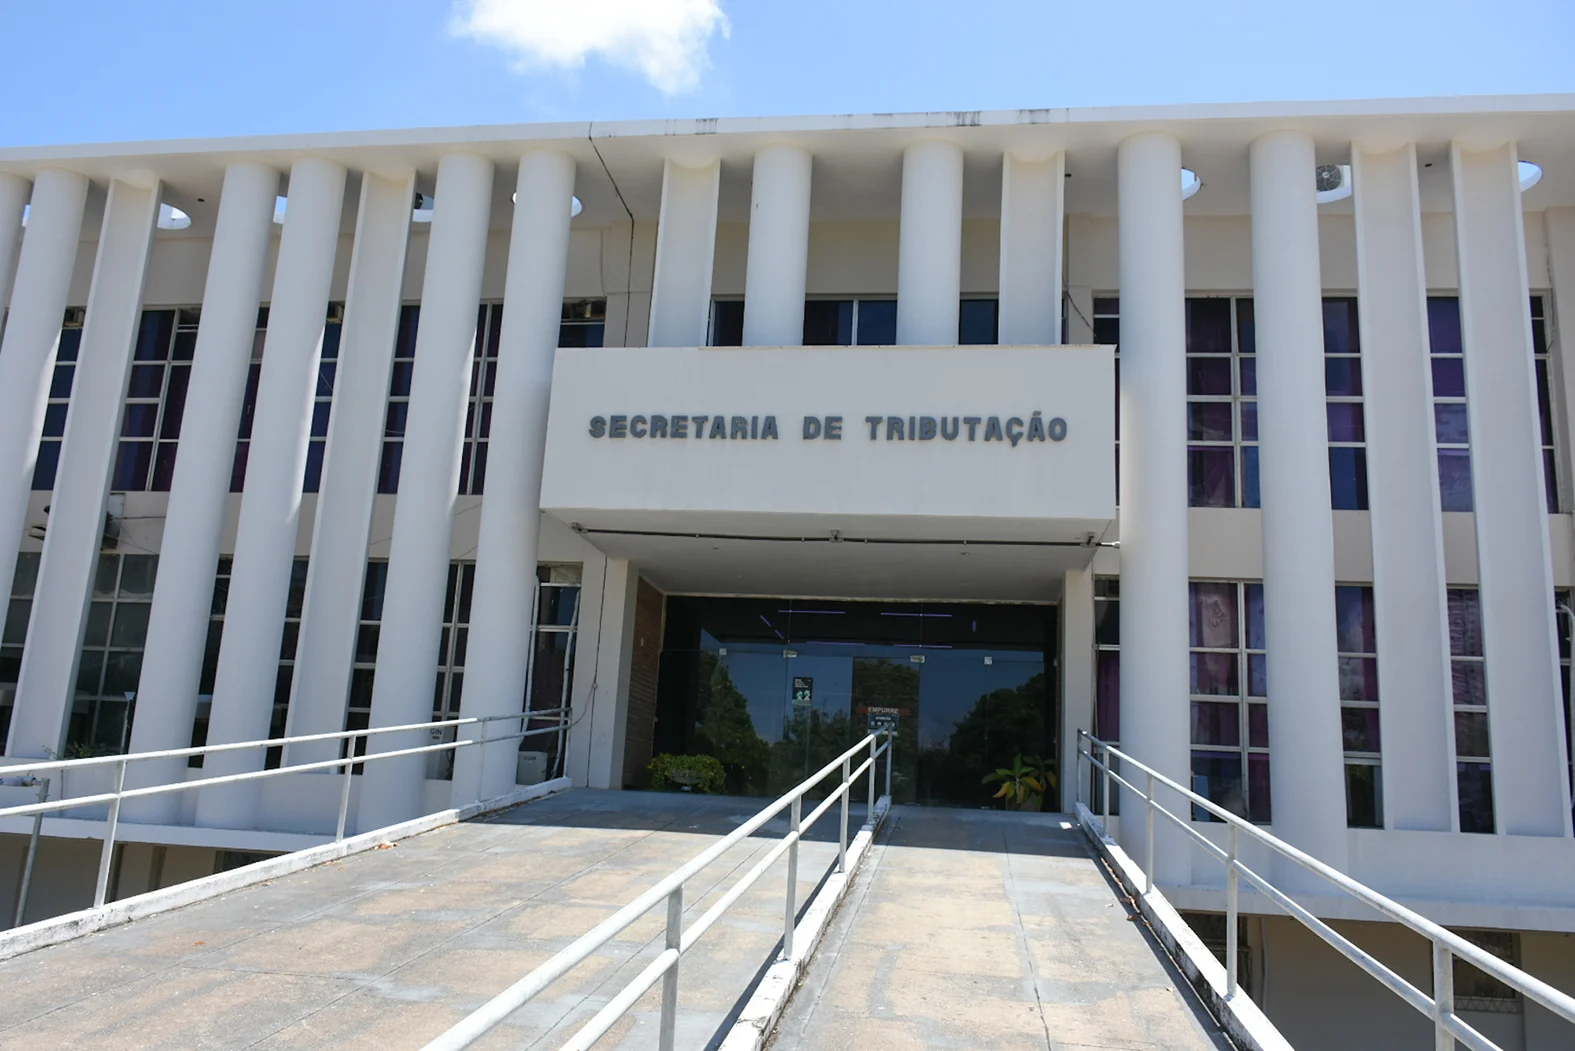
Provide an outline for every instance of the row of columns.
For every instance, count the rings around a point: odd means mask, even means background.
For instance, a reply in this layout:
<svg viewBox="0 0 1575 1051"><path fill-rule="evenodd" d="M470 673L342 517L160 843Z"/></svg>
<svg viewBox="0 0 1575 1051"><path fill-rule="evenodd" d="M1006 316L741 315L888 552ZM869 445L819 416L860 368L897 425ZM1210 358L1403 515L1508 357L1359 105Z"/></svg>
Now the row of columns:
<svg viewBox="0 0 1575 1051"><path fill-rule="evenodd" d="M261 738L269 731L326 310L339 242L348 171L335 161L306 157L288 172L288 205L276 265L209 728L210 745ZM133 752L184 747L192 726L234 453L281 172L244 160L225 171L130 743ZM489 226L494 166L483 157L459 151L440 160L401 482L408 499L397 502L371 725L423 722L430 717L482 268ZM111 181L94 266L78 366L7 748L9 756L41 756L63 748L160 196L158 182ZM540 474L550 378L566 269L575 162L553 151L532 151L519 164L491 442L501 464L482 506L466 714L508 714L521 708L528 660L520 638L535 590ZM403 170L362 173L336 386L290 705L292 734L341 730L353 659L416 174ZM0 549L19 547L60 325L79 240L89 180L76 173L50 170L32 182L0 176L0 246L0 259L17 259L9 312L0 351ZM368 767L358 824L372 828L421 813L425 781L420 765L397 759ZM257 822L254 785L203 790L196 805L199 825L245 828ZM483 786L473 752L459 757L454 798L498 793L513 782L510 744L498 745ZM205 774L259 771L265 757L258 751L209 755ZM172 822L179 805L168 795L127 804L127 819ZM148 784L181 778L184 760L133 767L128 784ZM292 763L336 757L337 743L298 748ZM0 593L8 592L14 560L0 558ZM426 742L381 741L374 751ZM19 202L31 200L25 232Z"/></svg>
<svg viewBox="0 0 1575 1051"><path fill-rule="evenodd" d="M952 345L957 342L961 279L963 192L963 150L954 141L920 140L903 151L896 335L898 345ZM754 157L744 299L743 346L796 346L802 342L809 236L813 161L811 153L798 145L781 143L764 146ZM1007 154L1003 157L999 311L1000 344L1043 345L1061 343L1062 251L1064 156L1058 152L1045 157ZM685 163L671 158L665 161L648 342L652 346L699 346L707 344L721 162Z"/></svg>
<svg viewBox="0 0 1575 1051"><path fill-rule="evenodd" d="M1255 139L1249 153L1274 832L1338 868L1348 861L1334 595L1333 533L1328 484L1314 144L1306 133L1280 130ZM1496 828L1507 834L1567 836L1571 831L1551 563L1542 475L1517 159L1513 144L1478 150L1456 143L1451 157L1492 746ZM1361 339L1365 379L1386 815L1389 828L1446 831L1457 827L1448 620L1430 388L1426 295L1414 145L1380 148L1353 146ZM1184 278L1179 142L1155 131L1126 139L1118 151L1121 321L1122 641L1121 701L1124 744L1131 753L1183 784L1190 782ZM1156 877L1167 884L1191 882L1186 842L1166 829L1155 844ZM1146 853L1142 822L1131 822L1122 837L1139 857Z"/></svg>

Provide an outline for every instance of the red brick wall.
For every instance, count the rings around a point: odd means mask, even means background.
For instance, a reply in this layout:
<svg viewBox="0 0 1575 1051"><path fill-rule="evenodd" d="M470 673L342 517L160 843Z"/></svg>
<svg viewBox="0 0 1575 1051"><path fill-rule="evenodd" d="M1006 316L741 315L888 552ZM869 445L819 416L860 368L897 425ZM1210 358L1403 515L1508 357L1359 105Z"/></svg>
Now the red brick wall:
<svg viewBox="0 0 1575 1051"><path fill-rule="evenodd" d="M647 767L653 755L658 673L665 604L665 596L642 578L637 589L627 717L623 779L624 787L646 787L648 780Z"/></svg>

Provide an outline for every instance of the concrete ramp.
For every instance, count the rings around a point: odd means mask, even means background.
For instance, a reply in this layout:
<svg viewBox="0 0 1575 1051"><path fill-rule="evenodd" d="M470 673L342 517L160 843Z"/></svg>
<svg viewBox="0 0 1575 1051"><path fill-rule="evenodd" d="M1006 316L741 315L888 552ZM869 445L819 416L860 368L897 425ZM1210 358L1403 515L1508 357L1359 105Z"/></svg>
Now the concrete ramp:
<svg viewBox="0 0 1575 1051"><path fill-rule="evenodd" d="M1066 816L897 807L783 1014L770 1047L778 1051L820 1051L946 1048L1184 1050L1232 1047L1089 849L1074 822Z"/></svg>
<svg viewBox="0 0 1575 1051"><path fill-rule="evenodd" d="M761 800L580 789L433 832L0 963L0 1048L362 1048L384 1051L420 1047L755 813ZM703 1048L724 1032L735 1005L774 955L781 935L785 862L779 862L684 959L680 986L679 1047ZM501 1026L478 1046L556 1048L662 949L665 914L659 907ZM687 923L698 917L787 830L783 817L689 882L685 898ZM640 1050L655 1047L658 986L597 1047ZM799 901L805 901L836 858L834 814L801 848Z"/></svg>

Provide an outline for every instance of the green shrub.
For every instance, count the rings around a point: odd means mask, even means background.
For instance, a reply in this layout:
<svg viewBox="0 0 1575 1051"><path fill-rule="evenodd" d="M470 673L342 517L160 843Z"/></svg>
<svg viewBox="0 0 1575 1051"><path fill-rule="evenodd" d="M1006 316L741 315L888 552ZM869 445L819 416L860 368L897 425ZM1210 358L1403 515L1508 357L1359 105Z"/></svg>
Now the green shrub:
<svg viewBox="0 0 1575 1051"><path fill-rule="evenodd" d="M707 755L676 756L667 754L662 754L655 757L648 766L651 789L662 791L692 791L711 794L719 794L725 792L726 776L722 764L714 757Z"/></svg>

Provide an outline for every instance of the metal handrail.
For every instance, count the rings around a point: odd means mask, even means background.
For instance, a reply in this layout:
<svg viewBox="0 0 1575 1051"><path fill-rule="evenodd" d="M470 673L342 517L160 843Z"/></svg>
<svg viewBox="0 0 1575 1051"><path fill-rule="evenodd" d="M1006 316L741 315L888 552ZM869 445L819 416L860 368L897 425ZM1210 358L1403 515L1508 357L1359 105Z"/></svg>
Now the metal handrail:
<svg viewBox="0 0 1575 1051"><path fill-rule="evenodd" d="M558 724L488 738L485 724L556 716L560 723L568 709L558 708L491 716L472 717L345 731L66 760L0 758L0 777L31 776L22 786L35 783L37 773L63 772L114 765L114 791L66 798L62 779L62 798L48 802L46 778L38 802L0 808L0 819L33 815L35 819L16 914L18 925L26 904L26 890L31 876L42 815L106 803L109 807L95 891L94 907L105 905L110 867L123 800L339 767L343 773L335 842L344 841L353 768L372 761L521 739L538 734L559 732ZM130 763L335 740L348 741L342 758L182 781L125 789L125 772ZM462 726L481 726L478 738L357 755L355 741L387 734L437 730ZM484 746L479 754L478 787L482 782L486 753Z"/></svg>
<svg viewBox="0 0 1575 1051"><path fill-rule="evenodd" d="M1147 852L1144 861L1144 894L1154 891L1154 822L1156 813L1167 818L1227 868L1226 956L1227 999L1238 992L1237 953L1238 877L1244 878L1269 899L1434 1022L1436 1047L1441 1051L1453 1051L1456 1039L1475 1051L1503 1051L1500 1047L1454 1013L1453 961L1460 958L1567 1021L1575 1024L1575 999L1234 814L1083 730L1077 736L1089 746L1078 746L1077 757L1103 772L1101 832L1108 833L1111 781L1116 782L1145 803ZM1430 941L1432 949L1432 994L1425 992L1340 934L1239 859L1239 838L1243 834ZM1178 815L1155 801L1155 786L1164 787L1228 825L1228 847L1223 849L1193 827L1192 818ZM1112 759L1145 775L1146 792L1115 771ZM1082 769L1077 770L1078 800L1083 801Z"/></svg>
<svg viewBox="0 0 1575 1051"><path fill-rule="evenodd" d="M840 799L841 817L836 872L846 872L849 797L853 781L869 770L869 815L872 822L876 807L874 763L885 754L886 800L890 800L892 767L892 734L884 729L872 733L666 877L614 914L425 1046L425 1051L452 1051L470 1046L665 899L667 924L664 950L565 1043L562 1051L584 1051L609 1030L659 978L663 980L658 1051L672 1051L677 1010L678 963L695 943L785 852L788 860L781 959L794 959L798 847L804 833ZM683 928L683 885L736 844L744 840L785 809L789 810L789 832L687 930ZM805 794L840 768L840 785L805 818L800 811ZM853 758L867 749L869 755L855 768Z"/></svg>

